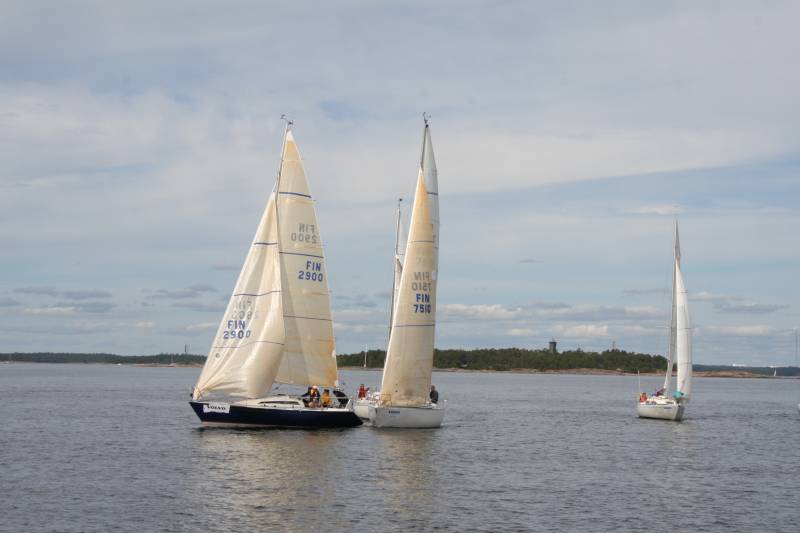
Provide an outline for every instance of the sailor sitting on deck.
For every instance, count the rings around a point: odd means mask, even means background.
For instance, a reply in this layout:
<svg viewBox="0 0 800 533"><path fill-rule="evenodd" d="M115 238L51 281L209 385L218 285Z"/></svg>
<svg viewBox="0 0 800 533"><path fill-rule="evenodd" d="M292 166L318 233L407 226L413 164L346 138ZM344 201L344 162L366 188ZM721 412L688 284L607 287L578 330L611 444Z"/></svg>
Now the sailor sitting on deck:
<svg viewBox="0 0 800 533"><path fill-rule="evenodd" d="M332 405L332 398L330 392L330 390L326 388L323 392L322 397L322 406L325 407L331 407Z"/></svg>
<svg viewBox="0 0 800 533"><path fill-rule="evenodd" d="M431 385L430 394L430 399L433 404L434 404L438 403L439 395L434 385Z"/></svg>

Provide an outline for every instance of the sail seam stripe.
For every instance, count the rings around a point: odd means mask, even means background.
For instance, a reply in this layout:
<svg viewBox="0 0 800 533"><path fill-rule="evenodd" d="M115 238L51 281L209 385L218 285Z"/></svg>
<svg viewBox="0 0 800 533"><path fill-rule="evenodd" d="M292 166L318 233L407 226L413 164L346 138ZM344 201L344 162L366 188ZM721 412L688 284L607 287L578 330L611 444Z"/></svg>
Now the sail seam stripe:
<svg viewBox="0 0 800 533"><path fill-rule="evenodd" d="M408 327L432 327L436 325L434 324L425 324L415 325L412 324L408 325L396 325L392 326L393 328Z"/></svg>
<svg viewBox="0 0 800 533"><path fill-rule="evenodd" d="M253 245L260 245L267 246L276 245L279 243L275 242L254 242Z"/></svg>
<svg viewBox="0 0 800 533"><path fill-rule="evenodd" d="M273 341L267 341L263 340L261 341L253 341L243 344L239 346L213 346L212 349L225 349L229 348L236 349L245 347L251 344L260 343L264 343L275 344L283 346L286 343L282 343Z"/></svg>
<svg viewBox="0 0 800 533"><path fill-rule="evenodd" d="M325 321L332 322L332 320L330 319L311 317L296 316L290 315L283 315L285 319L286 318L304 319L313 320Z"/></svg>
<svg viewBox="0 0 800 533"><path fill-rule="evenodd" d="M258 294L252 293L234 293L233 296L248 296L257 297L281 292L281 290L272 290L274 291L270 291L263 293Z"/></svg>
<svg viewBox="0 0 800 533"><path fill-rule="evenodd" d="M434 241L432 240L417 240L413 241L409 241L409 243L434 243Z"/></svg>
<svg viewBox="0 0 800 533"><path fill-rule="evenodd" d="M312 198L311 196L306 194L294 192L284 191L279 191L278 194L290 195L294 195L308 198Z"/></svg>
<svg viewBox="0 0 800 533"><path fill-rule="evenodd" d="M324 256L309 254L298 253L286 252L279 252L283 255L292 255L303 256L319 258L324 259Z"/></svg>
<svg viewBox="0 0 800 533"><path fill-rule="evenodd" d="M433 195L438 196L438 192L434 192L428 191L429 196L430 195Z"/></svg>

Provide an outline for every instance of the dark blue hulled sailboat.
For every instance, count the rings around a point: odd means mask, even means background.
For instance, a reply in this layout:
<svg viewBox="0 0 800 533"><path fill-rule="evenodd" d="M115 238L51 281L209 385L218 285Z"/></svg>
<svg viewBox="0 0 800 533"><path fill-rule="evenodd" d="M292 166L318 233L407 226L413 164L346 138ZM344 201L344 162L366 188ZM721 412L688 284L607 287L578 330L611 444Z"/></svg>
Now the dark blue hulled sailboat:
<svg viewBox="0 0 800 533"><path fill-rule="evenodd" d="M194 390L190 404L204 425L218 426L325 428L358 426L363 422L353 413L351 401L341 395L327 405L285 395L267 396L274 382L279 383L336 388L338 381L327 274L318 223L302 162L290 128L287 122L277 183L269 199L205 364Z"/></svg>

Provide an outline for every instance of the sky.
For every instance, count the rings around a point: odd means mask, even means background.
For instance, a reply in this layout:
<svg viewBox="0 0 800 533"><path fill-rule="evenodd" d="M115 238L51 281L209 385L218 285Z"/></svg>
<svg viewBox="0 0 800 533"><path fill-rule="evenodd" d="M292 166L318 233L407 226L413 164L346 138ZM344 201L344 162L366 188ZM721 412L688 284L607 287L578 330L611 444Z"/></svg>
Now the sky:
<svg viewBox="0 0 800 533"><path fill-rule="evenodd" d="M419 163L423 111L429 114L439 177L441 231L436 344L439 348L515 347L540 348L555 338L561 349L601 350L611 347L662 354L667 344L674 222L680 224L683 272L690 299L695 364L795 364L795 328L800 327L800 140L798 2L727 2L448 2L0 2L0 351L57 351L135 354L208 350L277 173L284 114L291 117L315 200L327 259L338 353L385 347L397 197L411 204Z"/></svg>

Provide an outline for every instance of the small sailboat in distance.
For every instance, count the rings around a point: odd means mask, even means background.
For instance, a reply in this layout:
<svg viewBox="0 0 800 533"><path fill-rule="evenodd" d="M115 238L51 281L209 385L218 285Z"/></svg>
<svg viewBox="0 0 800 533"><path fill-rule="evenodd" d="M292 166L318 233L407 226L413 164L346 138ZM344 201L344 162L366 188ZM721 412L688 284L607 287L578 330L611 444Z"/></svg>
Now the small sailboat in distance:
<svg viewBox="0 0 800 533"><path fill-rule="evenodd" d="M291 130L291 122L287 121L278 176L229 302L192 395L191 406L204 425L217 426L324 428L357 426L363 423L352 410L352 404L337 387L338 379L326 266L317 218L300 155ZM309 399L282 394L266 396L274 382L309 386ZM334 397L328 400L317 392L317 386L334 389ZM215 395L224 395L222 400L211 400Z"/></svg>
<svg viewBox="0 0 800 533"><path fill-rule="evenodd" d="M640 418L652 418L679 421L683 418L686 404L689 400L691 392L692 362L691 332L688 309L688 299L681 269L681 257L678 226L677 220L675 226L675 237L672 294L672 310L670 326L670 336L667 359L667 369L663 387L652 396L648 397L646 393L641 392L637 409ZM677 363L677 377L674 392L670 393L673 364L674 359Z"/></svg>
<svg viewBox="0 0 800 533"><path fill-rule="evenodd" d="M445 415L446 402L438 403L438 393L433 396L431 384L434 349L438 255L438 184L428 122L425 116L423 148L405 252L401 260L400 247L396 245L395 262L402 261L402 270L396 267L389 340L380 391L356 402L356 411L359 416L367 418L374 427L414 428L433 428L441 425ZM399 242L399 230L396 237Z"/></svg>

